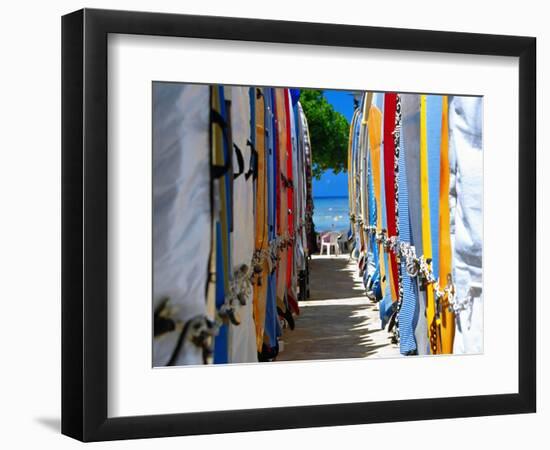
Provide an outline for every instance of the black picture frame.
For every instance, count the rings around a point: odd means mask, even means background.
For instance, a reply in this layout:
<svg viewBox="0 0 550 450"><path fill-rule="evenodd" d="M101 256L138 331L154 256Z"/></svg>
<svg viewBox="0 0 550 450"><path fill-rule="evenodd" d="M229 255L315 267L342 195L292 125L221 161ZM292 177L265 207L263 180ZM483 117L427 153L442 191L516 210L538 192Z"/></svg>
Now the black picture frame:
<svg viewBox="0 0 550 450"><path fill-rule="evenodd" d="M341 425L535 412L536 402L536 38L525 37L265 20L84 9L62 17L62 433L83 441L91 441ZM518 295L519 311L519 393L509 394L306 406L108 418L107 413L108 384L107 379L107 253L107 98L107 38L109 33L184 37L299 44L490 55L519 57L519 248Z"/></svg>

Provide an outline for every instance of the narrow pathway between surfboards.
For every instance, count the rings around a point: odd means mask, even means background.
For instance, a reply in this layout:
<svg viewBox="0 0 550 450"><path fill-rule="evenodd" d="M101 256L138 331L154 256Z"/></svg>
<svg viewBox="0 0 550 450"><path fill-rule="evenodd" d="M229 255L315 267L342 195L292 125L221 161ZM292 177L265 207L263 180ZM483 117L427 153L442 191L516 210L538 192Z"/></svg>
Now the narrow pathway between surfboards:
<svg viewBox="0 0 550 450"><path fill-rule="evenodd" d="M349 261L349 255L345 254L338 256L324 256L314 255L310 263L310 299L300 302L300 315L295 317L296 326L294 330L285 329L283 335L284 347L276 361L314 360L344 358L389 357L400 356L398 345L392 344L390 334L385 330L380 328L380 323L378 306L370 301L365 295L361 280L355 276L356 271L355 262Z"/></svg>

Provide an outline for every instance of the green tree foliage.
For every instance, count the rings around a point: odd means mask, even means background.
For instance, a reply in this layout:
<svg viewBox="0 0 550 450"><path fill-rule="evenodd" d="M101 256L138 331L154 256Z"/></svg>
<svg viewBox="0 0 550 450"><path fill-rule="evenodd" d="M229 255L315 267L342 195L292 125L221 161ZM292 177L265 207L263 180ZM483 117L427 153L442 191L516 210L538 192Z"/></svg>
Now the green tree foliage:
<svg viewBox="0 0 550 450"><path fill-rule="evenodd" d="M335 174L347 170L347 153L349 134L349 124L345 116L335 110L324 96L322 90L302 90L300 96L300 101L307 119L310 135L313 159L313 176L319 179L324 171L331 168Z"/></svg>

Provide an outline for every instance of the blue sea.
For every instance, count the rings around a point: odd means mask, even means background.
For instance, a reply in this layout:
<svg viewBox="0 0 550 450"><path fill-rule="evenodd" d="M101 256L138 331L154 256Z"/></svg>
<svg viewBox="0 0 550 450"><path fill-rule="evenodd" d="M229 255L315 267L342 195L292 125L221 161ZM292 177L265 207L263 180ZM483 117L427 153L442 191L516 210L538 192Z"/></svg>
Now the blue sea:
<svg viewBox="0 0 550 450"><path fill-rule="evenodd" d="M316 232L331 231L347 231L349 228L349 211L348 196L333 197L313 197L314 209L313 219Z"/></svg>

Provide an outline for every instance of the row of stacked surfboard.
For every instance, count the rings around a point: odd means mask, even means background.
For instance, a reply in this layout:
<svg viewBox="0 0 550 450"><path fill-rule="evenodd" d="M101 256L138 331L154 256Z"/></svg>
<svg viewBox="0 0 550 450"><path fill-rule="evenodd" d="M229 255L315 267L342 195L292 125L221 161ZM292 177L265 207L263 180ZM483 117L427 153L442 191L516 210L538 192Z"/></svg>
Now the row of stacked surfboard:
<svg viewBox="0 0 550 450"><path fill-rule="evenodd" d="M351 124L348 155L350 226L350 240L367 296L379 304L381 328L387 327L403 355L466 353L483 352L482 248L482 97L364 92Z"/></svg>
<svg viewBox="0 0 550 450"><path fill-rule="evenodd" d="M313 233L312 218L311 151L307 121L299 101L300 91L292 89L171 83L153 83L153 303L154 321L153 362L155 366L268 361L276 358L282 326L294 327L294 318L299 312L298 300L305 298L308 290L308 273L307 260Z"/></svg>

